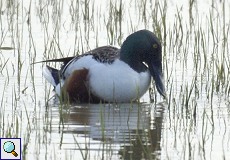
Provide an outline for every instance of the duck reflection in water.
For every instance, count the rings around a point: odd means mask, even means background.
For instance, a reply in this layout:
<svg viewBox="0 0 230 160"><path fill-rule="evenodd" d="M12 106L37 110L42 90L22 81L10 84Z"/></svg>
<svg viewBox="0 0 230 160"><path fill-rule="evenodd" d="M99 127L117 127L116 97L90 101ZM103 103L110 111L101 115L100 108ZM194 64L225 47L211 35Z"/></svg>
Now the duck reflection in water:
<svg viewBox="0 0 230 160"><path fill-rule="evenodd" d="M69 125L73 124L78 127L68 128L64 133L71 133L80 135L91 138L93 140L98 141L101 143L110 144L111 150L119 148L119 150L115 153L123 159L155 159L160 157L160 153L161 149L160 145L161 141L162 124L163 114L163 109L157 112L156 113L157 108L161 108L161 106L152 107L152 106L140 104L120 104L120 106L115 106L111 104L102 105L100 104L92 104L85 106L73 106L69 114L66 114L64 121L65 125ZM101 152L104 148L98 148ZM115 152L113 150L113 155ZM114 148L112 147L117 146Z"/></svg>

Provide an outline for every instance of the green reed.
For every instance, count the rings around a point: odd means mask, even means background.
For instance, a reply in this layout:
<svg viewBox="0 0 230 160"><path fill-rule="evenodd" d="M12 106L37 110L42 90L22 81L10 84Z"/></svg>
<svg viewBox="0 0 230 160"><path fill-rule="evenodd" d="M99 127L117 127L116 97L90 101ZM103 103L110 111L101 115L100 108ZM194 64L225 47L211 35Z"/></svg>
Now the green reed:
<svg viewBox="0 0 230 160"><path fill-rule="evenodd" d="M168 103L167 107L169 114L165 116L165 124L169 123L173 134L175 151L179 148L178 142L182 147L181 158L196 159L196 144L192 136L197 136L195 130L201 129L201 137L198 138L197 143L200 149L198 158L208 159L206 146L210 144L208 138L213 135L216 125L216 111L217 98L229 104L230 85L229 83L230 77L229 67L230 63L229 54L229 34L230 28L227 8L229 1L213 2L207 6L208 12L200 13L198 1L188 0L188 9L184 6L171 4L170 1L146 1L129 0L129 2L108 0L104 9L96 0L71 1L46 1L42 0L38 2L31 1L28 3L21 1L0 1L0 68L1 78L4 77L1 94L0 135L4 137L14 136L23 138L23 159L28 159L28 149L33 141L37 142L35 146L37 158L43 150L43 144L46 148L46 159L57 159L57 155L48 152L50 140L49 135L53 130L52 104L52 87L43 81L44 86L44 99L39 99L39 88L43 86L37 86L37 78L43 75L36 75L36 65L30 65L37 61L81 54L88 50L98 46L110 44L120 46L126 36L136 30L145 28L154 31L161 41L163 49L163 65L165 77L165 83L168 95ZM135 140L130 139L131 144L139 145L140 148L127 147L120 151L121 154L134 159L136 155L125 152L129 149L133 152L142 150L143 157L150 159L154 158L151 148L143 142L142 138L146 140L149 132L142 136L137 129ZM102 103L99 116L100 120L103 143L98 152L103 154L104 159L112 155L111 143L106 140L106 132L104 107ZM59 114L58 129L60 135L59 148L63 146L64 141L65 117L71 112L70 105L61 102L57 105ZM77 137L73 136L76 147L81 153L82 159L92 159L89 140L85 139L85 147L81 147ZM155 108L160 100L153 84L150 89L150 101ZM37 39L37 34L41 34L42 44ZM223 158L226 158L227 152L223 147ZM26 102L29 98L33 102L28 106ZM7 108L11 109L13 113L8 115ZM71 156L65 155L66 159L75 159ZM35 28L33 23L38 23L39 29ZM33 140L34 128L37 140ZM58 68L61 64L51 64ZM11 90L6 89L13 83ZM16 76L16 81L12 80L12 76ZM36 119L42 119L41 125ZM224 121L227 127L228 118ZM174 7L174 12L170 11L171 7ZM169 160L171 155L166 152ZM8 55L14 54L14 59ZM137 110L139 115L142 110ZM226 143L223 138L223 146Z"/></svg>

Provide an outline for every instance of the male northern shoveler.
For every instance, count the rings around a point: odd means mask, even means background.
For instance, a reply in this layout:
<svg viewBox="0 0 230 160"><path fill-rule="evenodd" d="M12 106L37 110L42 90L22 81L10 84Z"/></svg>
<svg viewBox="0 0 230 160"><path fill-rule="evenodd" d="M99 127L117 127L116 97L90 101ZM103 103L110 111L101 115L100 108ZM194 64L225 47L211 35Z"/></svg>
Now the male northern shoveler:
<svg viewBox="0 0 230 160"><path fill-rule="evenodd" d="M165 86L164 88L162 69L162 51L160 42L156 36L151 32L147 30L140 30L128 36L122 45L120 49L110 46L105 46L97 48L79 56L44 61L47 62L62 62L64 63L60 70L47 66L44 68L43 73L46 79L55 87L55 91L59 96L67 98L71 101L84 102L98 102L102 101L109 102L129 102L140 98L149 88L152 76L155 81L156 87L159 93L166 99Z"/></svg>

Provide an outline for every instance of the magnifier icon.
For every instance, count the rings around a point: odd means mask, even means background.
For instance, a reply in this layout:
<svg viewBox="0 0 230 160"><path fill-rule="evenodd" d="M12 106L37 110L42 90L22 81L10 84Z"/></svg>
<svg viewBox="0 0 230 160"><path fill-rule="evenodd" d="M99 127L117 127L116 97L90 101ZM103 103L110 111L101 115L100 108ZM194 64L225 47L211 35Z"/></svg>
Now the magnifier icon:
<svg viewBox="0 0 230 160"><path fill-rule="evenodd" d="M16 158L18 155L15 150L15 146L13 142L12 141L8 141L3 144L3 148L5 152L13 154Z"/></svg>

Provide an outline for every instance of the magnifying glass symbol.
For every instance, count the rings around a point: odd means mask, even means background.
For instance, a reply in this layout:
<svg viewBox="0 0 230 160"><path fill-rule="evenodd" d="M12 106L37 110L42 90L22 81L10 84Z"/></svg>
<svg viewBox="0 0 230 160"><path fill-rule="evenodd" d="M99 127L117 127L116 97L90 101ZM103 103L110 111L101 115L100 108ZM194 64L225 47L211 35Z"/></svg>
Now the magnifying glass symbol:
<svg viewBox="0 0 230 160"><path fill-rule="evenodd" d="M15 150L15 146L13 142L9 141L8 141L3 144L3 148L5 152L13 154L16 158L18 155Z"/></svg>

